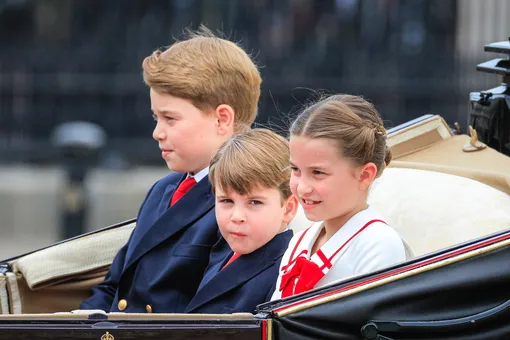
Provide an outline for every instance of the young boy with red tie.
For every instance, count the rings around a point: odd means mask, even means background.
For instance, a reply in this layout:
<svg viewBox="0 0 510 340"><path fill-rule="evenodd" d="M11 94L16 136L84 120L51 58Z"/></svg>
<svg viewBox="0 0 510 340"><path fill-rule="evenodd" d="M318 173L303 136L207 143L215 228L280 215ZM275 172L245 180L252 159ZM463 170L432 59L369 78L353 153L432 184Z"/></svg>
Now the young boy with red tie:
<svg viewBox="0 0 510 340"><path fill-rule="evenodd" d="M103 283L93 288L92 296L81 303L80 309L101 309L107 312L155 312L176 313L183 312L198 288L209 260L211 249L220 237L216 223L214 210L215 202L208 179L208 165L219 147L235 133L248 129L255 119L260 92L261 79L257 68L247 54L235 43L217 37L203 27L199 32L193 33L185 40L176 42L163 52L157 51L143 60L143 75L145 83L150 87L151 108L155 122L153 137L157 142L166 163L174 172L155 183L142 204L137 217L137 225L128 242L117 254Z"/></svg>
<svg viewBox="0 0 510 340"><path fill-rule="evenodd" d="M284 138L269 130L263 129L256 129L234 136L221 147L211 163L209 175L216 201L216 217L221 234L232 250L225 256L212 259L195 296L185 311L192 313L220 313L253 312L257 305L270 300L274 290L282 257L292 236L292 231L287 229L287 225L295 216L298 205L297 199L291 194L289 183L290 176L288 143ZM221 240L216 246L221 246Z"/></svg>

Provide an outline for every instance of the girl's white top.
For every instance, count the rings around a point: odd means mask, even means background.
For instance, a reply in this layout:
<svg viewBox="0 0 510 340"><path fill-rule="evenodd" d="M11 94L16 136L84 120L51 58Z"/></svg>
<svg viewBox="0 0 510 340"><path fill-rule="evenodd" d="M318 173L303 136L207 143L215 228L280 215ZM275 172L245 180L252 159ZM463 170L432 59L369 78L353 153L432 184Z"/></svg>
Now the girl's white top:
<svg viewBox="0 0 510 340"><path fill-rule="evenodd" d="M318 281L314 288L322 287L332 282L375 271L405 261L411 257L405 246L405 242L395 230L383 222L374 222L367 227L346 244L346 242L369 222L373 220L386 220L373 208L369 207L355 215L344 224L320 249L330 260L332 267L328 269L317 253L310 256L312 248L323 227L323 222L316 222L308 230L304 230L293 236L281 262L279 275L274 293L271 300L281 299L280 283L283 274L282 267L287 271L292 269L292 265L288 266L299 254L314 262L323 269L324 277ZM345 246L331 259L332 255L345 244ZM298 244L297 244L303 233L306 233ZM306 250L306 255L301 253ZM289 257L294 254L292 259Z"/></svg>

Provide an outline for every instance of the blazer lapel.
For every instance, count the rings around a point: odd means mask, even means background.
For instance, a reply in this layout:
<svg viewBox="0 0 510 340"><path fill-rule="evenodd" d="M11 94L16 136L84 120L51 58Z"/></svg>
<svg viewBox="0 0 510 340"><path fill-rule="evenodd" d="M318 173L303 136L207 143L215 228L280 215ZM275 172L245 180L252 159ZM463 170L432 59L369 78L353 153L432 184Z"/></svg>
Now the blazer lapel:
<svg viewBox="0 0 510 340"><path fill-rule="evenodd" d="M133 230L132 244L128 248L126 256L126 259L129 259L132 255L134 250L138 245L141 241L145 233L150 230L153 224L160 218L161 218L168 208L172 196L177 187L186 176L185 172L179 179L178 181L168 184L162 196L161 196L159 204L155 207L156 211L156 216L160 217L154 221L149 221L143 220L144 222L138 218L137 222L137 227ZM147 205L147 202L143 203ZM126 266L123 267L126 268Z"/></svg>
<svg viewBox="0 0 510 340"><path fill-rule="evenodd" d="M196 309L223 294L246 282L273 264L284 253L292 235L290 230L276 236L270 243L250 254L241 256L223 269L221 269L230 257L230 256L221 261L213 267L204 277L205 280L209 279L199 289L185 312L191 312Z"/></svg>
<svg viewBox="0 0 510 340"><path fill-rule="evenodd" d="M139 241L133 245L133 249L125 264L124 272L143 255L182 229L188 226L195 220L202 216L214 207L215 201L211 191L211 186L208 180L205 178L198 183L178 201L173 206L168 207L171 195L175 189L176 185L166 190L160 203L157 209L161 211L161 216L148 228L144 234L139 237Z"/></svg>
<svg viewBox="0 0 510 340"><path fill-rule="evenodd" d="M185 172L178 181L171 184L167 186L162 197L157 209L158 216L162 217L165 212L170 209L169 205L172 197L179 184L188 176ZM181 198L183 199L186 195L185 195Z"/></svg>

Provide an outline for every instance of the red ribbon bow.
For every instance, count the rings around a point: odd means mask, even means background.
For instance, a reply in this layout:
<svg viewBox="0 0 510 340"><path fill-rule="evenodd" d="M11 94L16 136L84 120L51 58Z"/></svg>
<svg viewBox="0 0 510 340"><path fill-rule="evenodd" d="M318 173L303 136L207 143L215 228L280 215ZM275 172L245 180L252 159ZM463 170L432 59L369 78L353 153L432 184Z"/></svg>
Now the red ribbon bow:
<svg viewBox="0 0 510 340"><path fill-rule="evenodd" d="M307 259L303 256L298 256L291 270L282 275L282 278L279 290L282 292L282 298L283 298L307 291L313 288L318 281L325 275L320 269L317 264Z"/></svg>

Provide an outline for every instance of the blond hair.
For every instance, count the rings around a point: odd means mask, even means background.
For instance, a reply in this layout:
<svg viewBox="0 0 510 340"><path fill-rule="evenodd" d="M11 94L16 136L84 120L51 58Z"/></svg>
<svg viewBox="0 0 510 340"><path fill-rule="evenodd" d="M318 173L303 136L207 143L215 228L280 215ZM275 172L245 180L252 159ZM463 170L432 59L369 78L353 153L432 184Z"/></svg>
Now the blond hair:
<svg viewBox="0 0 510 340"><path fill-rule="evenodd" d="M219 105L224 104L230 105L235 111L234 126L235 131L245 131L255 120L260 93L261 77L257 67L247 53L235 43L215 36L209 29L202 26L197 32L188 31L185 40L176 42L164 51L156 50L149 56L145 58L142 64L143 70L143 77L146 84L157 92L189 100L198 108L205 111L216 109Z"/></svg>
<svg viewBox="0 0 510 340"><path fill-rule="evenodd" d="M340 154L349 159L357 165L361 166L371 162L377 166L376 178L381 175L385 167L390 163L392 156L391 150L386 143L386 130L383 125L382 119L373 105L361 97L343 94L338 94L327 97L308 107L300 114L293 123L290 130L291 136L302 136L310 138L327 138L338 142Z"/></svg>
<svg viewBox="0 0 510 340"><path fill-rule="evenodd" d="M291 194L289 184L290 176L289 159L290 155L288 141L271 130L258 128L247 132L235 135L222 145L211 162L209 173L209 178L212 185L212 190L215 194L217 186L227 192L232 190L242 195L250 193L255 186L260 185L267 188L277 188L280 192L283 200L289 198Z"/></svg>

